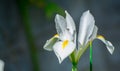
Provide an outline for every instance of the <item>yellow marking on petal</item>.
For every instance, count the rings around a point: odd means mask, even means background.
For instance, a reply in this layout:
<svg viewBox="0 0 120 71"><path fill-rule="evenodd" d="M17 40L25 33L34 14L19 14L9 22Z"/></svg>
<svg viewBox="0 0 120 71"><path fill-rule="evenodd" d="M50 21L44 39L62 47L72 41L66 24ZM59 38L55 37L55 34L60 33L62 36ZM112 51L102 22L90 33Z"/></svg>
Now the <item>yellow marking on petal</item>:
<svg viewBox="0 0 120 71"><path fill-rule="evenodd" d="M62 46L63 49L68 45L69 41L68 40L64 40L66 41L63 41Z"/></svg>
<svg viewBox="0 0 120 71"><path fill-rule="evenodd" d="M97 38L102 39L104 39L105 41L105 39L102 35L98 35Z"/></svg>
<svg viewBox="0 0 120 71"><path fill-rule="evenodd" d="M58 38L59 36L60 35L56 34L53 36Z"/></svg>

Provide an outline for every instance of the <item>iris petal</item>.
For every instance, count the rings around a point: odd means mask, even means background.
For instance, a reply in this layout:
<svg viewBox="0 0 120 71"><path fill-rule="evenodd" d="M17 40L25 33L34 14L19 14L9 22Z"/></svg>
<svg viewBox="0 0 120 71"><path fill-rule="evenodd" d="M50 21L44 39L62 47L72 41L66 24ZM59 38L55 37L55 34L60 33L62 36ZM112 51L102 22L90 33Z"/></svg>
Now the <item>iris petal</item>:
<svg viewBox="0 0 120 71"><path fill-rule="evenodd" d="M67 11L65 11L66 15L67 28L68 30L69 28L70 33L73 34L74 34L74 33L76 30L75 24L73 19Z"/></svg>
<svg viewBox="0 0 120 71"><path fill-rule="evenodd" d="M53 50L53 45L55 44L59 37L60 36L56 35L55 36L48 40L46 42L43 48L46 50L51 51Z"/></svg>
<svg viewBox="0 0 120 71"><path fill-rule="evenodd" d="M53 47L53 49L59 61L60 64L65 58L66 58L73 52L75 48L75 44L74 43L69 41L67 45L66 44L66 48L65 46L63 50L62 46L64 42L60 41L56 43L55 44Z"/></svg>
<svg viewBox="0 0 120 71"><path fill-rule="evenodd" d="M66 21L63 16L57 14L55 17L55 21L56 27L57 32L60 36L63 35L65 30L66 30L67 26Z"/></svg>
<svg viewBox="0 0 120 71"><path fill-rule="evenodd" d="M98 29L96 25L95 25L92 33L89 39L92 40L96 38Z"/></svg>
<svg viewBox="0 0 120 71"><path fill-rule="evenodd" d="M114 47L110 41L104 40L106 39L102 36L100 35L96 38L102 41L106 46L108 50L112 55L114 51Z"/></svg>
<svg viewBox="0 0 120 71"><path fill-rule="evenodd" d="M65 11L66 15L67 28L72 35L74 39L73 40L75 44L76 42L76 29L75 24L73 19L67 11Z"/></svg>
<svg viewBox="0 0 120 71"><path fill-rule="evenodd" d="M80 20L79 32L78 39L79 43L82 45L86 45L88 41L90 36L91 36L92 32L93 32L94 26L95 21L93 16L92 15L89 11L88 9L88 11L84 12Z"/></svg>

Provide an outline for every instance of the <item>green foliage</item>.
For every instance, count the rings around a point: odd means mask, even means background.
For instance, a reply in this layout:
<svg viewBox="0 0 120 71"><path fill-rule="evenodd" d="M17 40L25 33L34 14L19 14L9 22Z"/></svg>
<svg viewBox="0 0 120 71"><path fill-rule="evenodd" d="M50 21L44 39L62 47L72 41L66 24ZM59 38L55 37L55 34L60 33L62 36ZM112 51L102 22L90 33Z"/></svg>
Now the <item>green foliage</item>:
<svg viewBox="0 0 120 71"><path fill-rule="evenodd" d="M53 18L54 14L58 13L59 14L64 15L64 11L61 7L54 3L48 3L45 8L46 17L49 18L47 19Z"/></svg>
<svg viewBox="0 0 120 71"><path fill-rule="evenodd" d="M64 10L59 6L55 3L50 1L51 0L29 0L30 4L34 5L39 8L45 11L45 15L47 19L50 19L54 17L54 14L59 13L57 14L65 15L64 12Z"/></svg>

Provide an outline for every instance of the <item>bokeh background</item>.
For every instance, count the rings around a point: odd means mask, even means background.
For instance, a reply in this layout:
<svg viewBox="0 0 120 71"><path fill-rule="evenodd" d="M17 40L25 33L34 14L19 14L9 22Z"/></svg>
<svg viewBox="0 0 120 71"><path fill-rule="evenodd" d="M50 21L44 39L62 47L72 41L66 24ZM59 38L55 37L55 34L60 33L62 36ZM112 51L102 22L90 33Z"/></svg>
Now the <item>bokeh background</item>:
<svg viewBox="0 0 120 71"><path fill-rule="evenodd" d="M114 51L113 55L110 54L105 47L105 46L101 41L97 40L94 41L93 46L93 71L119 71L120 69L120 0L0 0L0 59L4 60L5 64L4 71L71 71L72 66L69 60L70 59L65 59L62 64L59 64L57 58L53 52L44 51L43 46L47 39L51 37L56 33L54 19L55 14L57 13L62 15L65 16L64 11L65 10L66 10L70 13L74 20L78 30L79 20L83 12L89 9L90 11L94 16L96 21L96 25L99 27L98 34L105 36L105 38L112 42L115 47L115 51ZM79 67L79 71L89 71L89 49L88 49L81 58L79 64L78 69Z"/></svg>

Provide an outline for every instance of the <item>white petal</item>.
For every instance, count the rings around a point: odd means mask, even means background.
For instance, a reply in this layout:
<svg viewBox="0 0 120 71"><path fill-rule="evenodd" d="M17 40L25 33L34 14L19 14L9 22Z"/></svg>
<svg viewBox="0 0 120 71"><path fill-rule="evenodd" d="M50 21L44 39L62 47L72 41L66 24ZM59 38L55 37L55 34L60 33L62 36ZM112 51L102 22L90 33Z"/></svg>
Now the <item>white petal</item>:
<svg viewBox="0 0 120 71"><path fill-rule="evenodd" d="M65 11L66 15L67 28L70 32L71 34L75 34L74 33L76 30L75 24L73 19L67 11Z"/></svg>
<svg viewBox="0 0 120 71"><path fill-rule="evenodd" d="M1 59L0 62L0 71L4 71L4 65L5 65L3 61Z"/></svg>
<svg viewBox="0 0 120 71"><path fill-rule="evenodd" d="M91 36L90 39L91 40L95 39L96 38L98 29L96 25L95 25Z"/></svg>
<svg viewBox="0 0 120 71"><path fill-rule="evenodd" d="M44 46L42 47L46 50L51 51L53 50L53 46L56 42L58 39L59 38L55 36L51 38L52 39L47 40Z"/></svg>
<svg viewBox="0 0 120 71"><path fill-rule="evenodd" d="M65 29L66 31L67 26L66 21L63 16L57 14L55 17L55 21L56 27L57 32L59 35L64 34Z"/></svg>
<svg viewBox="0 0 120 71"><path fill-rule="evenodd" d="M108 41L101 37L97 37L97 39L101 40L106 46L108 50L112 55L114 51L114 47L110 41Z"/></svg>
<svg viewBox="0 0 120 71"><path fill-rule="evenodd" d="M76 42L76 29L75 24L73 19L67 11L65 11L66 15L67 28L74 38L73 40L75 44Z"/></svg>
<svg viewBox="0 0 120 71"><path fill-rule="evenodd" d="M114 51L114 47L110 41L105 41L108 43L106 45L108 50L112 55Z"/></svg>
<svg viewBox="0 0 120 71"><path fill-rule="evenodd" d="M65 30L63 35L59 36L60 40L65 41L63 40L68 40L72 41L73 39L73 37L71 33L66 30Z"/></svg>
<svg viewBox="0 0 120 71"><path fill-rule="evenodd" d="M84 12L80 20L79 32L78 39L79 43L82 45L86 44L84 45L86 45L89 40L89 36L90 37L92 33L94 28L94 24L95 22L94 18L90 12L89 13L89 9L88 11Z"/></svg>
<svg viewBox="0 0 120 71"><path fill-rule="evenodd" d="M66 58L73 52L75 48L75 44L73 42L69 42L68 44L63 50L62 45L63 42L57 42L53 47L53 49L59 61L59 63L60 63Z"/></svg>

